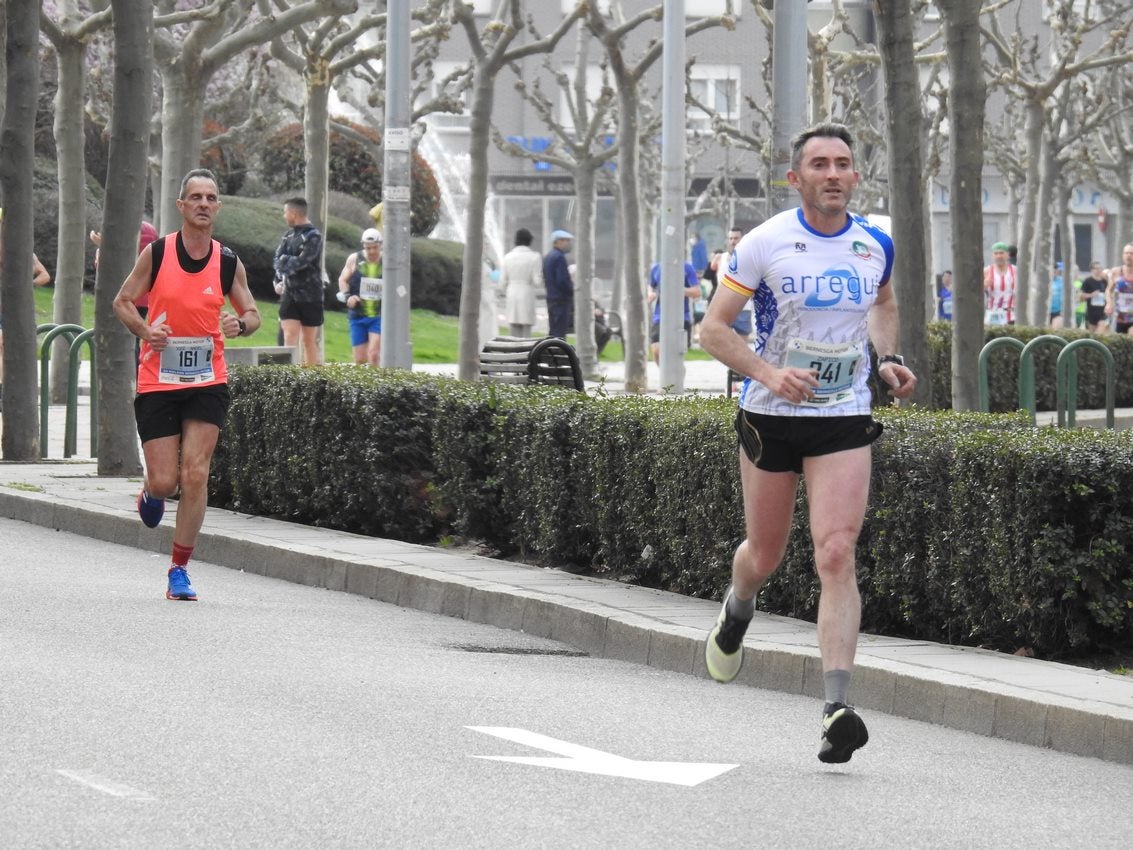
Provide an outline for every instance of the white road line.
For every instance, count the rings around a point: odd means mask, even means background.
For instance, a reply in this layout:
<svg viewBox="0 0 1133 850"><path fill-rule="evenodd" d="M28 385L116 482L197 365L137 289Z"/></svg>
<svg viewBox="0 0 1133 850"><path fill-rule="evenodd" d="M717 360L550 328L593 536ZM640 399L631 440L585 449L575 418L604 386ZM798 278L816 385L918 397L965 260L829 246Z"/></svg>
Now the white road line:
<svg viewBox="0 0 1133 850"><path fill-rule="evenodd" d="M117 797L145 801L153 801L157 798L146 792L118 782L91 771L58 769L56 772L81 784L106 794Z"/></svg>

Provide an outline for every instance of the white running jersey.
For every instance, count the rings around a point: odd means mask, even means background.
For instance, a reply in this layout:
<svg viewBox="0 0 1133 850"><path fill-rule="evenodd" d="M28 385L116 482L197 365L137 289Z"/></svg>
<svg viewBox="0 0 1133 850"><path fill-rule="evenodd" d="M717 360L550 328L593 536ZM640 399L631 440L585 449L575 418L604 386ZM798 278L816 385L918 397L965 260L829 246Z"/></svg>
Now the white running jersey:
<svg viewBox="0 0 1133 850"><path fill-rule="evenodd" d="M850 214L846 227L834 235L820 234L806 224L800 207L777 214L744 236L732 255L721 283L752 300L755 353L777 368L792 365L815 369L821 386L811 401L796 405L772 394L765 386L748 378L740 393L740 407L761 414L795 416L829 416L870 415L871 395L867 384L869 371L867 315L880 287L889 283L895 253L890 236L858 215Z"/></svg>

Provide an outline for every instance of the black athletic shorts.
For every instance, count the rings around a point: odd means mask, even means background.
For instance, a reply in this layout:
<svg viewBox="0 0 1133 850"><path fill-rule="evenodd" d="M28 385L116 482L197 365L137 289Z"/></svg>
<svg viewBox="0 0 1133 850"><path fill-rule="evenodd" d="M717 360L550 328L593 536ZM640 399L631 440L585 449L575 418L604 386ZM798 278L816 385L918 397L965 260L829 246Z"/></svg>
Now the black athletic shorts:
<svg viewBox="0 0 1133 850"><path fill-rule="evenodd" d="M803 472L803 458L825 455L858 448L872 444L882 434L883 426L867 415L828 417L802 416L774 416L754 413L740 409L737 413L735 424L741 446L747 456L758 469L771 472Z"/></svg>
<svg viewBox="0 0 1133 850"><path fill-rule="evenodd" d="M204 387L142 393L135 396L134 405L138 432L142 442L180 434L185 420L197 420L223 427L230 401L230 393L226 384L217 384Z"/></svg>
<svg viewBox="0 0 1133 850"><path fill-rule="evenodd" d="M286 291L281 297L279 304L279 315L281 319L292 320L298 320L302 326L311 327L318 327L324 325L324 306L322 301L308 302L297 302Z"/></svg>

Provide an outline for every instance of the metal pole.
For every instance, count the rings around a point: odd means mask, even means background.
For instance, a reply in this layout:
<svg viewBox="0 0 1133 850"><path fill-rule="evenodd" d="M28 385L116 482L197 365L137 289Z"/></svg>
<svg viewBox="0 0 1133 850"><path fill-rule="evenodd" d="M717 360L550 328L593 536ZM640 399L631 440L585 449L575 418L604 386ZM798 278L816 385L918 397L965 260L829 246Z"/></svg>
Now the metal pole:
<svg viewBox="0 0 1133 850"><path fill-rule="evenodd" d="M383 291L381 365L385 367L410 369L412 365L412 345L409 331L411 295L410 260L410 57L409 0L387 0L387 25L383 192L384 227L383 240Z"/></svg>
<svg viewBox="0 0 1133 850"><path fill-rule="evenodd" d="M794 205L787 180L787 172L790 167L790 139L805 127L807 110L807 4L792 1L776 3L774 8L773 57L773 94L771 178L768 194L768 218Z"/></svg>
<svg viewBox="0 0 1133 850"><path fill-rule="evenodd" d="M686 150L684 0L665 0L663 25L662 160L662 179L660 261L660 388L680 393L684 391L684 353L688 342L684 329L684 266L686 251L685 226L685 155Z"/></svg>

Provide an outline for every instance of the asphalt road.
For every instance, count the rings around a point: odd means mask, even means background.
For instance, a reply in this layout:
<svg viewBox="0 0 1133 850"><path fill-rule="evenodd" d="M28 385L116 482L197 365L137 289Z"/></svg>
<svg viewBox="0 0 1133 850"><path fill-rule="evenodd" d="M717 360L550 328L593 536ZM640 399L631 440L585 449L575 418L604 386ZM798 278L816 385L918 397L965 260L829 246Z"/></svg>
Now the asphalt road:
<svg viewBox="0 0 1133 850"><path fill-rule="evenodd" d="M0 845L5 848L234 847L656 848L733 847L1128 847L1133 830L1133 769L872 713L866 715L872 742L845 766L817 762L819 705L806 698L714 683L622 662L578 656L563 644L200 563L190 568L201 602L176 604L163 599L165 560L148 553L0 519Z"/></svg>

